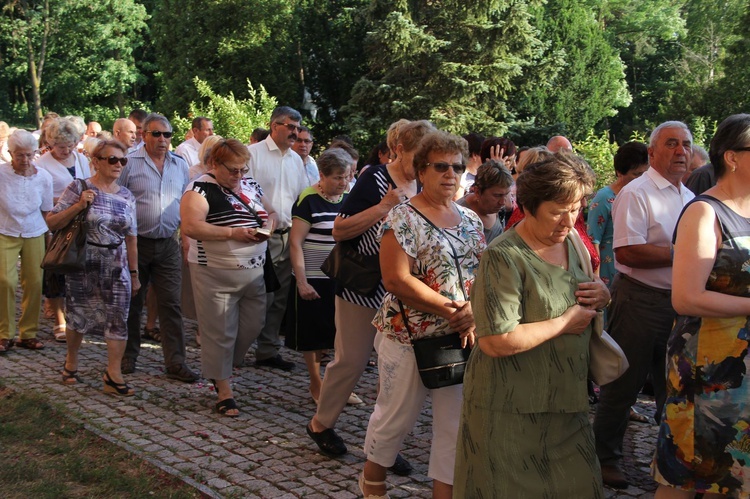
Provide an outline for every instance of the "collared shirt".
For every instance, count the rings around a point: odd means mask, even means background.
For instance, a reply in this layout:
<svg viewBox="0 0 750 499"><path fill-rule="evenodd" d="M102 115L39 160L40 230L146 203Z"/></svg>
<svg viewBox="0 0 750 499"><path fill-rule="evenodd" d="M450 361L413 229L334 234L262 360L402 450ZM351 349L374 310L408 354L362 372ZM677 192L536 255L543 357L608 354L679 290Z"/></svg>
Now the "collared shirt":
<svg viewBox="0 0 750 499"><path fill-rule="evenodd" d="M198 152L201 145L194 137L183 142L176 148L174 152L179 156L180 156L187 162L188 166L192 166L199 163Z"/></svg>
<svg viewBox="0 0 750 499"><path fill-rule="evenodd" d="M613 248L635 245L650 244L665 247L670 247L676 224L683 208L695 195L683 185L676 187L661 175L651 166L642 176L626 185L616 197L612 210L612 218L614 227ZM651 269L631 268L617 261L614 266L617 270L644 284L662 289L672 289L672 266Z"/></svg>
<svg viewBox="0 0 750 499"><path fill-rule="evenodd" d="M290 148L283 154L270 135L264 141L248 146L250 157L248 165L250 169L249 175L259 183L264 192L264 197L269 200L274 211L278 214L279 224L278 229L286 229L291 227L292 222L291 211L294 204L304 189L310 185L303 163L299 155Z"/></svg>
<svg viewBox="0 0 750 499"><path fill-rule="evenodd" d="M40 236L48 231L42 212L52 211L53 206L53 181L51 175L45 170L37 167L35 175L25 176L16 174L10 163L0 164L0 234L12 237L31 238Z"/></svg>
<svg viewBox="0 0 750 499"><path fill-rule="evenodd" d="M124 167L118 183L130 190L136 199L136 210L138 235L150 238L164 238L171 237L176 231L180 224L180 201L183 193L189 181L188 176L188 167L184 159L170 152L166 156L161 175L147 152L144 146L128 155L128 164Z"/></svg>
<svg viewBox="0 0 750 499"><path fill-rule="evenodd" d="M320 175L318 167L315 160L309 155L303 161L306 172L310 186L320 181Z"/></svg>

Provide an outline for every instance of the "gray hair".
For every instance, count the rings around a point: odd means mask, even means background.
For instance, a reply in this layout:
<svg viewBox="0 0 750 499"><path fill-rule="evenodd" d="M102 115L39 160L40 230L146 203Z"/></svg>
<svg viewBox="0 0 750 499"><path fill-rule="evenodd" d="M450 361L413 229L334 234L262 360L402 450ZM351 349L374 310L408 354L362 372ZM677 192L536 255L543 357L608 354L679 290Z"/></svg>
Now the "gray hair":
<svg viewBox="0 0 750 499"><path fill-rule="evenodd" d="M60 143L70 143L77 144L81 138L83 132L80 132L79 125L70 117L63 118L55 118L45 127L45 140L50 147Z"/></svg>
<svg viewBox="0 0 750 499"><path fill-rule="evenodd" d="M320 155L317 160L317 165L321 175L326 177L346 170L354 161L350 154L341 148L330 148Z"/></svg>
<svg viewBox="0 0 750 499"><path fill-rule="evenodd" d="M707 151L702 147L699 145L695 145L694 143L693 148L693 154L700 157L703 160L704 164L708 162L709 162L709 155Z"/></svg>
<svg viewBox="0 0 750 499"><path fill-rule="evenodd" d="M153 122L161 122L166 125L169 129L169 131L172 131L172 126L168 119L164 116L160 114L156 113L150 113L145 118L142 123L142 129L144 133L149 130L148 126Z"/></svg>
<svg viewBox="0 0 750 499"><path fill-rule="evenodd" d="M296 110L288 106L277 106L273 111L270 120L271 124L275 122L279 119L288 118L294 121L301 122L302 118L301 114Z"/></svg>
<svg viewBox="0 0 750 499"><path fill-rule="evenodd" d="M64 118L73 123L77 130L79 134L79 136L83 136L87 130L87 126L85 121L82 117L74 115L69 115Z"/></svg>
<svg viewBox="0 0 750 499"><path fill-rule="evenodd" d="M689 127L684 123L680 121L667 121L657 126L652 132L649 139L649 147L654 147L661 131L668 128L680 128L685 130L688 134L692 143L693 139Z"/></svg>
<svg viewBox="0 0 750 499"><path fill-rule="evenodd" d="M8 149L11 153L17 150L22 149L34 151L38 149L38 142L35 136L26 130L18 129L12 134L10 136L8 140Z"/></svg>

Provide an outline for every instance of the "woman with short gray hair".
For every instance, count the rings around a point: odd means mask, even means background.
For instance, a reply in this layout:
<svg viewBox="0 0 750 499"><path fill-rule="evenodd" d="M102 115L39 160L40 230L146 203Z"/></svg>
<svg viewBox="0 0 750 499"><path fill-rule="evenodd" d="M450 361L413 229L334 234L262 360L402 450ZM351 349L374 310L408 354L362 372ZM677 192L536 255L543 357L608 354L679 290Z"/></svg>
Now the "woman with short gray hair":
<svg viewBox="0 0 750 499"><path fill-rule="evenodd" d="M45 251L44 235L48 229L43 216L52 209L52 177L44 170L36 167L32 161L37 149L37 140L32 134L24 130L17 130L8 140L11 162L0 165L0 354L6 353L13 345L33 350L41 349L45 345L37 338L42 291L42 271L40 267ZM16 333L15 320L15 294L18 281L17 264L20 256L21 284L23 292L18 340L14 340Z"/></svg>

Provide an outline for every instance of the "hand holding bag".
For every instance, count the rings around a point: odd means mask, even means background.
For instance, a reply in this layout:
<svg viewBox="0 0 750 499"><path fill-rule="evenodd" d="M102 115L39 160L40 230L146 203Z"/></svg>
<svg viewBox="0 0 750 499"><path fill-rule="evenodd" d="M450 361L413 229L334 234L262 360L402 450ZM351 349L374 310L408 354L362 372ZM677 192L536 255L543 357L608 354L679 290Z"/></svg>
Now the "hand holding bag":
<svg viewBox="0 0 750 499"><path fill-rule="evenodd" d="M87 228L86 217L90 207L90 204L78 214L64 227L54 232L41 264L41 268L46 271L64 274L85 270L86 254L86 234ZM81 193L88 188L84 180L78 179L81 185Z"/></svg>
<svg viewBox="0 0 750 499"><path fill-rule="evenodd" d="M592 332L589 344L590 363L589 370L589 377L598 385L604 385L618 379L628 369L629 365L626 355L617 343L603 328L603 312L599 311L592 322ZM592 280L594 276L589 253L576 230L571 230L570 236L583 269Z"/></svg>

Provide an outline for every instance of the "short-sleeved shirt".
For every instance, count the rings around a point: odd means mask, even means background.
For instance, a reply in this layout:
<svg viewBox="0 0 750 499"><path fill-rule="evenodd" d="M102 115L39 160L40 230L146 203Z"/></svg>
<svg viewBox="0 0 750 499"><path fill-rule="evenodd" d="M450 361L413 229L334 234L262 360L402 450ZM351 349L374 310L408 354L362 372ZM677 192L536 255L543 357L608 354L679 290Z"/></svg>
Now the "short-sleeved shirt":
<svg viewBox="0 0 750 499"><path fill-rule="evenodd" d="M612 213L614 228L613 249L626 246L648 244L665 247L670 247L676 224L684 205L694 198L694 194L682 184L676 187L661 175L651 166L643 175L626 185L617 196L613 206ZM616 270L646 285L662 289L672 289L672 266L650 269L632 268L616 261L615 266Z"/></svg>
<svg viewBox="0 0 750 499"><path fill-rule="evenodd" d="M498 236L503 233L505 226L502 218L498 215L496 216L495 223L490 227L483 227L483 232L485 239L488 244ZM467 196L465 196L455 202L460 206L468 207L467 200Z"/></svg>
<svg viewBox="0 0 750 499"><path fill-rule="evenodd" d="M0 234L12 237L30 238L37 237L46 233L48 229L42 213L51 211L53 207L53 180L50 173L38 167L35 174L28 176L24 176L16 174L10 162L0 165Z"/></svg>
<svg viewBox="0 0 750 499"><path fill-rule="evenodd" d="M579 283L592 281L582 269L573 244L566 238L568 253L568 270L547 262L537 255L512 228L493 241L484 253L472 291L471 300L476 326L476 333L479 338L510 333L519 325L544 321L558 317L576 303L575 293ZM588 346L591 330L590 325L582 335L563 334L545 342L530 350L505 357L490 357L477 348L473 349L467 369L464 385L464 398L482 408L500 412L521 413L554 412L566 413L587 411L588 401L586 382L589 362Z"/></svg>
<svg viewBox="0 0 750 499"><path fill-rule="evenodd" d="M468 299L485 245L480 218L471 210L456 205L462 219L457 226L440 229L429 223L408 204L401 204L391 209L380 231L392 230L397 241L407 255L415 259L410 273L430 288L446 297L446 303L452 300L463 301ZM408 345L412 343L404 323L398 298L393 293L387 293L373 320L373 325L390 339ZM444 335L452 332L447 319L432 313L416 310L403 304L413 339Z"/></svg>
<svg viewBox="0 0 750 499"><path fill-rule="evenodd" d="M589 206L588 215L588 233L593 243L599 245L599 251L601 260L601 264L599 274L605 283L609 285L615 274L614 259L614 254L612 246L613 236L612 206L616 197L615 193L610 186L606 186L597 192Z"/></svg>
<svg viewBox="0 0 750 499"><path fill-rule="evenodd" d="M329 279L320 269L323 263L330 253L335 244L332 234L334 221L342 205L348 194L344 194L340 202L336 203L331 202L321 196L317 189L311 186L304 190L291 212L293 217L309 225L309 231L302 245L305 269L305 275L307 279Z"/></svg>
<svg viewBox="0 0 750 499"><path fill-rule="evenodd" d="M379 204L390 188L397 188L395 183L388 172L385 165L370 166L363 172L343 205L339 216L345 218L355 215L372 207ZM378 255L380 251L380 227L383 221L379 221L353 240L358 252L364 256ZM358 305L375 309L379 307L385 294L385 288L381 282L372 296L366 297L336 284L336 294L345 300Z"/></svg>
<svg viewBox="0 0 750 499"><path fill-rule="evenodd" d="M230 240L218 241L202 241L189 238L190 246L188 254L188 262L208 267L223 269L250 269L262 266L265 261L266 242L254 244ZM256 228L260 227L256 219L242 202L238 200L230 190L220 186L210 174L206 174L190 182L186 190L196 192L204 197L208 203L209 208L205 221L210 224L225 227ZM268 214L262 204L263 191L257 182L249 178L243 178L241 182L242 200L255 210L265 224Z"/></svg>
<svg viewBox="0 0 750 499"><path fill-rule="evenodd" d="M201 145L194 137L181 143L175 150L175 154L183 158L190 168L201 161L198 157L198 152Z"/></svg>
<svg viewBox="0 0 750 499"><path fill-rule="evenodd" d="M63 192L74 179L88 179L91 175L89 161L84 155L75 151L71 152L75 162L71 168L66 167L54 158L49 150L35 161L36 166L46 170L51 176L53 180L53 195L55 199L59 198Z"/></svg>

